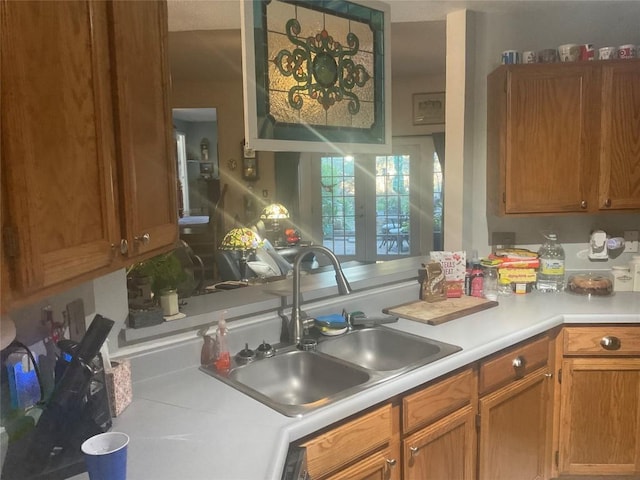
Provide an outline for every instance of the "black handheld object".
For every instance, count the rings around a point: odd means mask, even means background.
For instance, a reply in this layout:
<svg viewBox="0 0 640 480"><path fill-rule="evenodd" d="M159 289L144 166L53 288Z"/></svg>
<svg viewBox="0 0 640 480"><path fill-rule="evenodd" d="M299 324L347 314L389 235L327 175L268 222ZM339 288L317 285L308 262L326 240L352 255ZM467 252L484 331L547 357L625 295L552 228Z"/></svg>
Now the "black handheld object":
<svg viewBox="0 0 640 480"><path fill-rule="evenodd" d="M3 478L36 478L63 462L62 457L76 457L82 442L91 436L109 429L111 425L111 417L107 405L96 409L95 401L90 393L90 386L99 370L104 384L103 364L99 352L115 322L97 314L74 352L73 357L56 386L27 444L23 444L20 449L24 448L24 452L17 452L22 459L20 463L27 471L7 471L12 462L3 469ZM50 472L45 478L53 478Z"/></svg>

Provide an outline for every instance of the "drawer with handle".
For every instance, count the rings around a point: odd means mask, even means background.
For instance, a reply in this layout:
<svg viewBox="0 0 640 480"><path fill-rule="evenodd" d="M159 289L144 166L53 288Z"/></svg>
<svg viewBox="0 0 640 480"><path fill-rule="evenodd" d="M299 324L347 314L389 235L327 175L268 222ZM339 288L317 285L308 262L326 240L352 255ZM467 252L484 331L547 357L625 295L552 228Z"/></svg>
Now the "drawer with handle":
<svg viewBox="0 0 640 480"><path fill-rule="evenodd" d="M511 348L497 356L483 360L480 365L479 392L482 395L510 382L519 379L543 366L547 365L549 356L549 339L546 335L537 339L523 343Z"/></svg>
<svg viewBox="0 0 640 480"><path fill-rule="evenodd" d="M594 326L587 326L565 327L563 330L563 351L564 355L604 355L609 356L640 355L640 326L598 325Z"/></svg>

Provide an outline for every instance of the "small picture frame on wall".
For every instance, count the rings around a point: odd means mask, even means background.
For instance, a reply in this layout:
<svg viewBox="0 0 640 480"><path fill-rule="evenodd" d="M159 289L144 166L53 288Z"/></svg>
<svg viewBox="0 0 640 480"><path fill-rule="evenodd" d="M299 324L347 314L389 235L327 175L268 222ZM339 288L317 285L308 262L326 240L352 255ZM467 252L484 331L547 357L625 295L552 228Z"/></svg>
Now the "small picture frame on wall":
<svg viewBox="0 0 640 480"><path fill-rule="evenodd" d="M445 92L432 92L430 93L419 93L413 94L413 125L422 125L445 124Z"/></svg>
<svg viewBox="0 0 640 480"><path fill-rule="evenodd" d="M242 179L249 181L254 181L258 180L258 164L256 152L252 149L246 147L244 140L242 143Z"/></svg>

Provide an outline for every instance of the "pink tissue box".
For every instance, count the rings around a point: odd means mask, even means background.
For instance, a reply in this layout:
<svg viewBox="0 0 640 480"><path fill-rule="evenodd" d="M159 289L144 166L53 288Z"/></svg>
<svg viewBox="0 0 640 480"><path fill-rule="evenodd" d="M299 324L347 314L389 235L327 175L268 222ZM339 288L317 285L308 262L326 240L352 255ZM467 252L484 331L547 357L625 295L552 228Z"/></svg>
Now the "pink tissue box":
<svg viewBox="0 0 640 480"><path fill-rule="evenodd" d="M132 391L131 368L130 361L126 359L119 362L112 362L112 371L106 373L106 380L109 397L110 408L112 417L119 416L132 401Z"/></svg>

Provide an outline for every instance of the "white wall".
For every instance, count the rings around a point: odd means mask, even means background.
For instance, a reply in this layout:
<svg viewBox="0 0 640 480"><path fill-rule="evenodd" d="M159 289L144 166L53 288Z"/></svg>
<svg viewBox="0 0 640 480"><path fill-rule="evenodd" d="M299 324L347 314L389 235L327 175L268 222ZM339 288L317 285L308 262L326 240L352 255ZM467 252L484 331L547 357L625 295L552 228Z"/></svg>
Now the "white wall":
<svg viewBox="0 0 640 480"><path fill-rule="evenodd" d="M472 136L473 147L471 152L464 152L472 166L471 172L465 171L465 175L472 174L472 185L470 202L464 202L463 218L470 219L472 226L471 231L463 230L463 245L470 245L482 255L489 252L490 231L516 231L516 244L536 250L542 241L541 230L556 230L567 252L567 269L606 269L613 265L626 263L632 254L624 254L613 260L595 263L588 260L585 255L591 230L600 228L614 235L620 234L625 230L640 230L640 214L626 214L554 216L508 219L486 215L486 76L499 65L501 51L513 48L520 51L553 48L565 43L593 43L596 47L631 43L640 45L640 2L581 2L579 6L571 2L556 2L543 12L522 7L516 14L473 12L474 31L472 40L468 42L473 48L474 56L470 61L474 70L472 90L467 89L467 108L474 110L471 125L466 125L467 134ZM453 161L447 151L447 162ZM448 81L447 90L449 101L450 86ZM462 192L451 192L459 197Z"/></svg>

